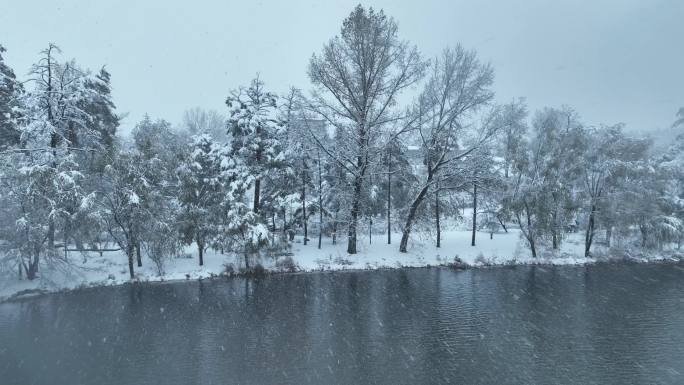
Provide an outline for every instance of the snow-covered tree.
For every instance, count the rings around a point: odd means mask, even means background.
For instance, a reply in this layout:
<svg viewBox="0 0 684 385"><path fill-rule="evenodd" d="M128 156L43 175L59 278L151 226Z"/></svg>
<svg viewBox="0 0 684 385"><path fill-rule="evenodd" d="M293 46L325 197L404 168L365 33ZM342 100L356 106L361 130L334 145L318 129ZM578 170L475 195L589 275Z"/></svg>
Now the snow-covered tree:
<svg viewBox="0 0 684 385"><path fill-rule="evenodd" d="M292 89L288 95L284 98L283 111L285 127L281 141L284 149L283 155L286 160L287 169L290 176L285 178L286 185L291 185L290 189L281 194L290 205L287 209L293 222L299 224L303 230L303 241L304 245L308 244L309 228L309 218L317 212L320 222L325 209L322 205L322 187L324 166L324 155L318 146L316 141L327 141L326 122L316 118L303 109L302 98L298 90ZM319 223L319 240L321 227Z"/></svg>
<svg viewBox="0 0 684 385"><path fill-rule="evenodd" d="M54 248L48 242L54 231L53 223L63 223L64 245L65 249L70 235L69 231L74 218L81 212L88 209L87 197L81 186L82 175L76 168L72 160L74 156L66 157L53 167L51 154L42 151L26 154L15 154L3 166L0 190L3 194L3 210L8 217L14 219L14 223L6 223L7 227L0 230L0 237L6 241L7 252L18 257L20 276L23 269L28 279L37 278L41 258L55 258Z"/></svg>
<svg viewBox="0 0 684 385"><path fill-rule="evenodd" d="M162 171L168 174L163 176L167 180L175 179L173 175L180 162L184 157L189 146L184 137L175 132L168 121L161 119L154 120L147 113L140 122L136 125L132 131L132 135L135 147L142 156L146 159L158 158L165 167Z"/></svg>
<svg viewBox="0 0 684 385"><path fill-rule="evenodd" d="M580 176L581 181L580 187L585 197L587 209L587 223L585 233L585 256L590 256L596 230L600 223L607 231L607 244L615 221L620 220L612 215L617 212L617 206L610 200L618 199L622 192L621 187L624 177L646 159L648 144L646 140L635 139L625 136L622 130L622 125L618 125L589 130L587 134L587 146L586 151L581 158Z"/></svg>
<svg viewBox="0 0 684 385"><path fill-rule="evenodd" d="M151 214L143 205L141 194L151 188L144 175L142 168L146 166L140 163L142 158L130 150L120 152L110 165L106 165L101 182L101 188L98 192L101 211L101 217L105 224L105 228L127 257L130 278L135 279L134 265L136 250L140 256L140 244L144 227L149 223Z"/></svg>
<svg viewBox="0 0 684 385"><path fill-rule="evenodd" d="M485 225L490 231L490 237L495 223L500 221L497 218L498 211L492 211L492 195L496 193L501 182L501 176L500 169L506 167L506 164L499 164L494 158L492 148L494 143L489 143L480 146L477 150L473 152L463 160L464 177L459 180L465 179L467 187L466 189L470 194L472 202L471 246L476 246L476 234L481 225ZM484 124L495 124L498 122L494 119ZM478 217L479 214L484 214L483 218ZM498 112L494 112L493 115L497 116Z"/></svg>
<svg viewBox="0 0 684 385"><path fill-rule="evenodd" d="M483 197L482 205L491 233L497 227L496 223L507 232L506 223L513 220L513 215L509 205L511 196L515 188L516 180L510 176L516 173L516 166L520 164L521 158L526 158L528 149L527 124L527 106L522 98L503 105L497 110L494 125L500 127L492 153L492 160L498 167L498 180L492 180L489 186L490 192Z"/></svg>
<svg viewBox="0 0 684 385"><path fill-rule="evenodd" d="M245 269L250 270L250 259L259 252L260 248L268 243L270 235L268 229L261 219L259 214L252 209L246 202L248 189L253 185L255 176L249 166L242 163L242 159L232 156L233 150L225 148L221 151L220 175L224 188L223 198L220 204L221 209L220 214L222 218L217 235L217 242L236 253L244 255Z"/></svg>
<svg viewBox="0 0 684 385"><path fill-rule="evenodd" d="M21 117L18 123L19 141L15 148L5 152L9 179L14 181L9 207L20 208L25 212L14 217L19 219L24 237L12 237L15 250L31 250L33 260L25 266L28 278L33 278L38 270L40 255L51 258L56 256L55 243L56 236L61 232L65 254L71 239L77 233L81 218L88 213L90 196L85 181L83 161L90 154L102 148L99 134L91 128L92 117L81 107L94 96L92 89L86 86L89 74L78 67L74 61L60 62L57 57L59 49L52 44L41 53L41 59L31 67L28 91L22 95Z"/></svg>
<svg viewBox="0 0 684 385"><path fill-rule="evenodd" d="M667 243L676 242L679 249L684 238L684 135L680 135L674 140L665 153L654 158L651 163L654 172L648 174L653 178L650 184L650 199L657 204L657 211L646 227L642 229L642 234L649 238L641 242L662 248Z"/></svg>
<svg viewBox="0 0 684 385"><path fill-rule="evenodd" d="M182 126L191 135L207 134L219 142L225 142L229 140L226 130L226 118L221 114L214 110L206 110L199 107L195 107L184 112Z"/></svg>
<svg viewBox="0 0 684 385"><path fill-rule="evenodd" d="M673 127L684 125L684 107L683 107L678 110L677 115L676 113L677 118L673 124Z"/></svg>
<svg viewBox="0 0 684 385"><path fill-rule="evenodd" d="M620 221L618 230L621 235L639 239L637 245L643 248L657 248L661 249L668 243L678 241L682 230L681 221L677 218L675 209L677 197L668 190L668 175L659 165L657 159L651 158L633 165L621 185L621 192L617 208L620 214ZM637 236L633 237L633 228L638 230Z"/></svg>
<svg viewBox="0 0 684 385"><path fill-rule="evenodd" d="M413 172L412 165L409 159L407 146L400 141L396 136L392 135L388 140L385 146L385 151L384 158L378 173L385 176L384 183L380 182L380 188L379 195L385 197L384 204L387 229L387 243L391 245L391 234L393 230L392 221L392 212L401 210L408 205L411 198L410 193L410 187L417 182L417 178Z"/></svg>
<svg viewBox="0 0 684 385"><path fill-rule="evenodd" d="M52 175L50 178L54 180L60 172L81 172L83 166L77 162L90 153L101 150L100 135L89 124L92 118L81 106L93 98L93 90L86 86L88 74L77 66L74 61L60 62L56 56L61 50L51 43L46 50L42 51L40 60L32 66L30 74L33 88L28 91L25 100L26 107L24 115L24 123L21 127L21 147L37 152L42 152L40 163L33 163L33 159L25 159L32 163L26 167L39 166L36 170ZM56 184L53 189L45 192L46 198L52 206L48 222L47 248L50 253L54 248L56 221L62 219L62 227L66 230L70 225L70 214L59 217L59 213L73 213L79 204L73 200L70 208L58 205L66 202L58 198L62 193Z"/></svg>
<svg viewBox="0 0 684 385"><path fill-rule="evenodd" d="M0 151L4 150L19 143L20 134L17 126L21 108L20 103L23 90L22 84L17 81L14 71L4 62L3 53L7 50L0 44Z"/></svg>
<svg viewBox="0 0 684 385"><path fill-rule="evenodd" d="M203 253L214 242L220 221L220 204L224 195L220 172L219 146L209 134L199 134L193 137L192 147L189 156L177 170L179 182L178 197L180 208L178 222L183 240L187 244L195 242L198 248L199 266L203 265Z"/></svg>
<svg viewBox="0 0 684 385"><path fill-rule="evenodd" d="M282 128L282 122L280 121L276 95L265 90L264 83L256 77L248 88L241 88L232 92L226 101L229 111L228 126L231 137L231 155L239 159L244 167L247 167L253 181L252 187L254 191L252 210L258 214L261 206L261 183L263 179L283 162L282 152L278 137L279 132Z"/></svg>
<svg viewBox="0 0 684 385"><path fill-rule="evenodd" d="M178 184L176 170L187 156L188 147L183 138L173 131L170 124L162 119L153 120L147 115L137 124L132 133L135 144L135 155L141 167L139 174L145 179L144 189L136 190L140 200L140 207L149 214L148 222L141 222L141 233L136 248L137 264L141 267L141 249L147 250L150 257L160 258L158 251L164 248L167 257L175 252L179 243L176 235L177 227L175 223L178 207ZM176 243L168 243L163 240L169 238L173 239ZM164 237L158 237L159 233L168 234Z"/></svg>
<svg viewBox="0 0 684 385"><path fill-rule="evenodd" d="M523 151L526 144L527 127L526 120L528 114L526 105L524 99L518 99L506 104L502 105L499 111L499 115L495 124L500 127L499 136L499 149L498 153L502 157L504 165L504 177L508 178L512 164L514 164L516 155Z"/></svg>
<svg viewBox="0 0 684 385"><path fill-rule="evenodd" d="M103 66L98 73L93 76L88 76L84 83L84 86L88 92L88 96L81 101L79 107L89 116L86 124L91 131L98 134L95 138L98 142L92 145L101 147L104 151L105 156L111 156L114 150L116 132L120 122L120 117L115 113L116 107L112 99L111 91L111 75ZM104 158L100 163L107 162Z"/></svg>
<svg viewBox="0 0 684 385"><path fill-rule="evenodd" d="M493 93L490 88L493 81L493 71L490 65L479 62L474 51L467 51L459 45L452 49L447 47L434 61L428 80L413 109L412 126L418 139L425 167L424 175L415 188L415 197L411 203L406 216L399 250L406 253L409 238L418 210L428 195L429 191L439 184L441 189L453 189L454 187L441 182L451 180L453 176L462 172L457 163L491 140L497 128L490 124L477 125L477 129L466 131L469 121L477 111L491 100Z"/></svg>
<svg viewBox="0 0 684 385"><path fill-rule="evenodd" d="M577 213L578 206L575 184L579 177L582 165L580 161L583 157L586 145L586 140L583 127L579 121L577 115L572 109L566 107L561 109L547 108L537 112L533 121L534 136L530 146L531 167L529 178L534 181L538 190L538 199L534 205L537 215L536 227L539 235L550 238L553 250L559 249L564 233L564 229Z"/></svg>
<svg viewBox="0 0 684 385"><path fill-rule="evenodd" d="M344 20L340 34L329 41L320 54L314 54L310 61L308 73L315 88L312 94L310 107L336 129L338 138L334 147L324 143L318 143L322 150L350 175L350 187L351 191L348 224L348 241L347 252L354 255L357 251L357 228L364 186L369 176L369 166L378 149L377 141L383 127L398 120L400 116L396 112L397 97L403 90L412 85L421 78L425 65L416 48L399 39L397 23L381 11L377 12L371 8L367 9L360 5Z"/></svg>

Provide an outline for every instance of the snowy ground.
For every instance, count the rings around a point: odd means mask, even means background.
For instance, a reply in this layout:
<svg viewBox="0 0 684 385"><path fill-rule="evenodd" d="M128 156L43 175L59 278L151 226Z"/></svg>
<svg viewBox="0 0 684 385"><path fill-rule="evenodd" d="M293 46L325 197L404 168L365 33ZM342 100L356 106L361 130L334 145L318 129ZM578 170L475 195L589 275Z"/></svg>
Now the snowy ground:
<svg viewBox="0 0 684 385"><path fill-rule="evenodd" d="M409 245L409 253L398 253L400 234L393 234L392 244L388 246L386 234L374 234L372 244L364 237L359 238L358 253L354 255L347 254L345 239L334 246L330 238L324 238L321 250L317 248L317 238L313 237L305 247L300 236L295 240L291 252L298 271L313 271L438 266L452 264L457 256L463 263L473 267L512 264L539 264L572 265L593 263L598 260L584 258L581 233L571 234L564 241L560 252L533 259L521 240L518 230L513 229L506 233L496 233L491 240L488 233L482 232L477 233L477 246L470 246L471 232L464 230L443 231L442 246L436 249L434 240L415 233ZM40 278L33 281L20 280L10 272L5 272L0 283L0 301L16 295L67 290L81 287L115 285L129 282L127 259L119 252L109 252L102 255L95 253L84 255L75 252L70 255L71 266L42 264ZM144 260L141 268L136 268L137 281L164 281L208 278L224 274L227 265L239 266L242 261L234 255L223 255L210 250L204 256L204 266L199 266L195 247L188 247L184 256L171 258L166 261L163 275L159 275L157 268L150 260ZM270 271L282 271L283 267L277 267L274 259L263 257L256 261ZM641 259L648 261L667 259L672 257L661 255Z"/></svg>

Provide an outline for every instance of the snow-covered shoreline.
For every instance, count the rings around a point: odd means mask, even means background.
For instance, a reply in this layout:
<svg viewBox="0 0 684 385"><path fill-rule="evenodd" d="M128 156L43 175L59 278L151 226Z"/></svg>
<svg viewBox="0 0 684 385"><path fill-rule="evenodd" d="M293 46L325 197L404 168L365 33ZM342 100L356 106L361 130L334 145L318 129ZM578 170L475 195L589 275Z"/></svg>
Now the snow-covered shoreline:
<svg viewBox="0 0 684 385"><path fill-rule="evenodd" d="M476 247L470 246L470 231L454 230L445 232L441 248L436 248L430 239L417 239L412 242L407 253L400 253L396 244L387 245L386 235L374 237L374 242L369 244L368 239L360 240L359 251L356 255L346 254L344 241L332 246L330 239L324 239L321 249L317 249L317 239L311 239L308 245L304 246L300 238L296 240L289 255L292 263L281 263L285 257L278 258L279 262L272 258L259 258L253 262L263 265L265 273L302 273L436 267L469 268L528 265L579 266L607 262L625 261L643 263L681 261L679 255L670 252L636 257L617 255L609 257L586 258L582 256L582 243L578 234L571 235L558 253L533 259L524 247L516 230L505 233L495 234L492 240L487 233L479 233ZM223 255L210 251L206 253L204 266L198 266L195 250L190 246L184 256L170 259L166 263L164 275L160 275L151 260L145 260L142 267L137 269L135 280L129 280L126 257L117 252L83 256L74 252L70 258L73 266L67 268L51 265L42 265L41 276L33 281L21 280L6 273L0 288L0 302L41 294L61 292L84 288L114 286L135 282L175 282L241 275L235 266L239 266L240 258L234 255Z"/></svg>

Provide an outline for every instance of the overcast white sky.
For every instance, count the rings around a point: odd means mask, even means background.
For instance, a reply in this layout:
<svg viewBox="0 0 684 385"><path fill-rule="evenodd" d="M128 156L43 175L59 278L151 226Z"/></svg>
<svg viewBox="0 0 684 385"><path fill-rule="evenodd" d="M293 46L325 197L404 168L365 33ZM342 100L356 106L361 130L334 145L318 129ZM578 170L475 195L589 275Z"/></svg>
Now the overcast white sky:
<svg viewBox="0 0 684 385"><path fill-rule="evenodd" d="M8 50L4 57L22 79L48 41L59 44L66 58L74 58L83 66L95 70L106 64L112 75L115 101L120 112L130 113L121 130L126 132L146 113L178 123L185 109L196 106L226 112L224 101L230 89L247 83L258 72L272 90L283 93L292 85L308 90L306 67L312 52L318 52L327 40L338 33L342 21L359 1L271 0L267 1L139 0L109 1L5 0L0 7L0 41ZM481 58L492 63L496 71L495 90L500 103L519 96L526 97L531 109L566 104L574 107L588 124L625 122L634 131L669 127L678 108L684 105L684 0L553 0L480 0L476 1L438 0L406 1L363 1L364 5L382 8L399 23L401 37L415 43L428 58L435 55L445 46L459 43L477 50Z"/></svg>

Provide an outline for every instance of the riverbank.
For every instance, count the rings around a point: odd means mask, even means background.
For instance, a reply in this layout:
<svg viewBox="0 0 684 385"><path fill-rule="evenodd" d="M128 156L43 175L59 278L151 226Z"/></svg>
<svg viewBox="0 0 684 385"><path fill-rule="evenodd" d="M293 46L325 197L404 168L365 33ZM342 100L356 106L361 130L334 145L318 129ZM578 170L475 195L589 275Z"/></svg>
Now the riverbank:
<svg viewBox="0 0 684 385"><path fill-rule="evenodd" d="M559 250L553 253L544 252L535 260L521 241L518 230L494 234L493 239L486 233L478 233L476 246L470 246L472 232L462 230L444 231L441 247L437 248L433 239L417 234L409 245L409 253L399 253L398 248L399 234L393 234L393 244L387 245L387 235L374 235L371 243L368 238L359 238L358 254L352 255L346 254L346 241L333 245L331 239L325 237L319 250L317 246L317 239L311 239L305 247L300 236L295 240L289 254L276 259L261 257L252 262L263 266L265 272L305 272L351 270L367 270L410 267L453 266L464 268L506 265L581 265L614 260L628 260L638 262L647 262L683 259L681 255L672 250L656 254L628 252L624 250L606 249L597 245L594 258L583 258L583 240L581 234L570 234ZM60 262L43 263L40 268L40 277L34 281L20 280L11 272L4 272L0 286L0 301L18 297L88 287L118 285L130 282L126 257L120 252L104 252L101 257L98 253L71 253L68 264ZM165 262L162 275L151 260L143 259L143 267L136 267L136 282L150 282L203 279L239 273L241 258L234 255L223 255L211 250L205 253L203 266L198 266L197 249L188 246L182 256L170 258Z"/></svg>

